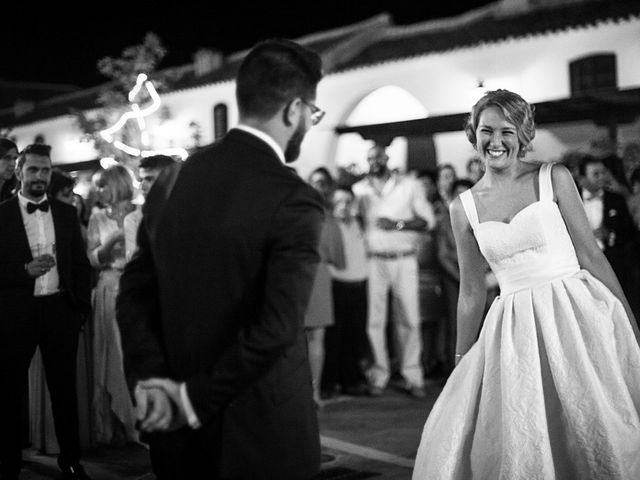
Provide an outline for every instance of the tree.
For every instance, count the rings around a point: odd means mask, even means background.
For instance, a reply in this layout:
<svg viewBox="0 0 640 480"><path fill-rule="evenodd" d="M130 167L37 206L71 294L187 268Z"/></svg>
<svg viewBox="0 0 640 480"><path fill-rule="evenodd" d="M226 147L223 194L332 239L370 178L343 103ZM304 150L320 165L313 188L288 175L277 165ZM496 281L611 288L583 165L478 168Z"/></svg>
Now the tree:
<svg viewBox="0 0 640 480"><path fill-rule="evenodd" d="M96 99L96 108L91 110L81 110L75 109L71 112L75 117L76 124L83 133L83 140L92 142L101 157L112 157L125 164L130 164L134 159L101 137L100 131L114 124L123 113L131 110L131 103L128 98L128 94L140 73L145 73L159 91L167 87L175 78L175 73L169 70L164 72L156 72L157 67L167 53L158 36L151 32L145 35L142 44L128 47L123 50L120 58L104 57L97 62L97 71L111 80L100 87ZM136 122L129 122L117 133L123 143L141 148L141 132ZM137 103L143 103L149 99L147 92L141 91Z"/></svg>

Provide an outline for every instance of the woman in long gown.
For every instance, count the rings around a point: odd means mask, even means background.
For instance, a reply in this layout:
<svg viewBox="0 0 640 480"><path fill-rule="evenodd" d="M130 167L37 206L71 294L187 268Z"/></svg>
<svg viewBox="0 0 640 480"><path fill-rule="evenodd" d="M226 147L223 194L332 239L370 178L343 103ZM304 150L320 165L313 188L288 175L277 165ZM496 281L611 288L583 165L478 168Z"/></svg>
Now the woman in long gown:
<svg viewBox="0 0 640 480"><path fill-rule="evenodd" d="M640 479L640 362L639 333L629 305L612 270L594 238L573 179L564 165L526 163L523 159L535 134L532 108L518 95L505 90L490 91L474 106L465 131L486 165L486 173L478 183L455 199L450 208L459 261L461 282L458 306L457 365L425 423L413 473L414 480L615 479ZM486 316L479 334L486 292L482 256L495 272L501 290Z"/></svg>
<svg viewBox="0 0 640 480"><path fill-rule="evenodd" d="M93 358L93 404L95 437L97 442L122 447L128 441L137 441L134 412L131 398L126 384L123 366L123 358L119 331L116 321L115 304L119 286L119 280L126 262L125 255L123 225L124 216L135 208L132 203L133 191L132 176L123 165L114 165L102 172L96 182L101 201L105 204L105 208L96 210L91 214L87 231L87 245L90 262L98 271L98 280L93 292L92 350Z"/></svg>

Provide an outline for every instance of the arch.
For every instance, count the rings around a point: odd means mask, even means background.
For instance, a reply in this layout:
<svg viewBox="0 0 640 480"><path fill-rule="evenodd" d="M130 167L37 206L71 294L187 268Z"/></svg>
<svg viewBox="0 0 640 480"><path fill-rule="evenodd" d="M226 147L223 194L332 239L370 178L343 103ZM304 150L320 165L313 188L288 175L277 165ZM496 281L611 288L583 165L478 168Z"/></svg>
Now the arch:
<svg viewBox="0 0 640 480"><path fill-rule="evenodd" d="M344 124L350 126L385 123L399 121L420 119L428 116L428 111L420 101L412 94L403 88L393 85L387 85L373 90L356 102L344 119ZM406 170L409 162L408 158L409 152L415 152L415 139L403 137L391 138L377 138L373 140L366 140L356 133L348 133L339 136L336 142L335 165L337 169L346 169L357 175L366 172L368 167L366 159L368 149L376 143L388 145L387 151L390 158L388 167ZM423 145L428 144L432 145L431 136L427 139L420 137L419 143ZM427 146L427 150L432 150L435 156L435 150Z"/></svg>
<svg viewBox="0 0 640 480"><path fill-rule="evenodd" d="M393 85L387 85L376 89L365 96L358 102L347 116L344 123L349 126L358 125L374 124L423 118L428 116L428 111L416 97L406 90L400 87Z"/></svg>

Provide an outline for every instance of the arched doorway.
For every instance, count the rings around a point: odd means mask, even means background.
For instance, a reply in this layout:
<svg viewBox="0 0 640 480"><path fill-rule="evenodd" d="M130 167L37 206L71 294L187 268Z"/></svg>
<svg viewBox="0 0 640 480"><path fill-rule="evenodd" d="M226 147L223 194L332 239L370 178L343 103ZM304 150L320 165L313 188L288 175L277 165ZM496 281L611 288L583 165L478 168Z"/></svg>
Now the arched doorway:
<svg viewBox="0 0 640 480"><path fill-rule="evenodd" d="M390 158L388 167L398 169L402 171L424 168L435 168L436 162L435 149L431 135L397 137L380 135L374 139L366 140L356 133L346 133L339 136L337 141L335 161L338 169L346 170L356 175L366 172L368 167L366 159L368 149L376 143L387 146L387 152ZM420 119L428 117L428 111L416 97L406 90L397 86L390 85L381 87L369 93L358 102L346 118L344 124L348 126L380 124L392 122Z"/></svg>

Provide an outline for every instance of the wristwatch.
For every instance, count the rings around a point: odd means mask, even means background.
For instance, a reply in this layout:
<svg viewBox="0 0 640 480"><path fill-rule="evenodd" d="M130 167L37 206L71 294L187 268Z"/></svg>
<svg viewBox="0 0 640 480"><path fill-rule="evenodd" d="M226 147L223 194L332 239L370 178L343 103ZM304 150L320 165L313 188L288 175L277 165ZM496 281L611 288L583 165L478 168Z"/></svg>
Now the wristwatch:
<svg viewBox="0 0 640 480"><path fill-rule="evenodd" d="M405 222L402 220L400 220L395 223L395 228L397 231L401 231L405 226Z"/></svg>

